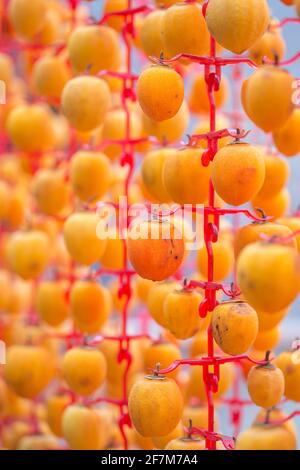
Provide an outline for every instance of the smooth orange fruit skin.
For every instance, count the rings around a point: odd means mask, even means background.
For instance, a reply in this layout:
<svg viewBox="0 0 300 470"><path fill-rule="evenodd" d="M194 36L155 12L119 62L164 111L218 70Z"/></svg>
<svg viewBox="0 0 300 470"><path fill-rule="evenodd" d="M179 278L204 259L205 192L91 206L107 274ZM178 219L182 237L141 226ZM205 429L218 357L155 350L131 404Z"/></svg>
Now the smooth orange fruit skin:
<svg viewBox="0 0 300 470"><path fill-rule="evenodd" d="M63 437L62 422L62 417L66 407L70 404L70 397L67 395L53 395L48 398L46 403L47 417L47 423L54 434L59 437Z"/></svg>
<svg viewBox="0 0 300 470"><path fill-rule="evenodd" d="M280 223L270 222L265 222L259 223L254 222L254 223L249 224L242 227L236 232L234 239L234 250L235 256L237 259L243 249L250 244L255 242L262 241L264 236L271 238L273 237L277 237L285 239L285 237L290 237L293 231L286 226ZM297 245L295 240L292 236L291 239L286 241L284 244L296 248Z"/></svg>
<svg viewBox="0 0 300 470"><path fill-rule="evenodd" d="M144 70L139 77L137 84L137 97L140 105L144 113L151 119L155 121L162 121L173 118L178 112L182 104L184 97L184 87L183 80L179 74L173 69L167 66L158 66L151 66Z"/></svg>
<svg viewBox="0 0 300 470"><path fill-rule="evenodd" d="M139 222L131 227L127 243L129 259L134 268L141 277L151 280L161 281L169 277L178 270L183 260L185 249L184 241L179 231L171 223L156 220ZM155 233L156 239L151 238L153 229ZM166 232L166 239L162 238Z"/></svg>
<svg viewBox="0 0 300 470"><path fill-rule="evenodd" d="M32 180L32 192L40 212L53 216L58 215L66 208L69 201L70 192L68 184L65 180L64 174L62 170L40 169Z"/></svg>
<svg viewBox="0 0 300 470"><path fill-rule="evenodd" d="M258 208L263 210L268 217L270 217L270 220L275 220L284 216L288 210L290 205L290 194L288 189L283 189L273 197L267 198L257 195L254 198L251 202L251 204L254 210ZM257 212L258 215L262 215L258 211Z"/></svg>
<svg viewBox="0 0 300 470"><path fill-rule="evenodd" d="M150 136L154 136L162 143L170 143L178 141L183 135L188 125L189 119L189 113L187 105L185 101L184 101L179 111L173 118L165 120L160 122L149 119L144 113L142 116L142 121L143 127L145 134Z"/></svg>
<svg viewBox="0 0 300 470"><path fill-rule="evenodd" d="M181 392L175 381L162 376L157 378L151 376L138 380L133 386L130 392L128 406L131 419L134 426L141 435L145 437L159 437L164 436L171 432L178 424L182 414L183 406L183 400Z"/></svg>
<svg viewBox="0 0 300 470"><path fill-rule="evenodd" d="M209 103L207 92L207 85L205 79L202 74L198 74L194 79L190 93L189 100L189 107L192 113L201 114L205 114L209 113L210 108ZM214 92L215 104L217 109L221 108L224 104L228 97L228 83L226 78L222 78L219 90Z"/></svg>
<svg viewBox="0 0 300 470"><path fill-rule="evenodd" d="M288 157L292 157L297 155L300 151L299 135L300 129L300 109L295 109L292 114L283 126L277 130L273 133L273 137L275 145L280 152Z"/></svg>
<svg viewBox="0 0 300 470"><path fill-rule="evenodd" d="M290 171L288 163L277 155L271 155L265 154L264 156L266 173L264 182L260 190L257 195L262 197L269 198L277 195L281 191L282 191L287 183Z"/></svg>
<svg viewBox="0 0 300 470"><path fill-rule="evenodd" d="M161 148L163 149L153 150L146 154L142 162L141 171L141 175L143 184L150 196L156 200L160 202L172 202L172 197L168 192L166 188L163 176L164 167L167 159L174 156L174 150L167 148Z"/></svg>
<svg viewBox="0 0 300 470"><path fill-rule="evenodd" d="M105 81L95 77L89 76L81 76L68 81L63 90L62 95L62 111L72 126L79 131L86 132L92 131L102 124L106 113L111 105L111 99L109 87Z"/></svg>
<svg viewBox="0 0 300 470"><path fill-rule="evenodd" d="M276 55L279 61L283 59L286 49L285 42L280 32L275 30L270 29L263 34L253 45L249 50L249 56L256 64L261 65L265 62L262 60L266 57L273 61Z"/></svg>
<svg viewBox="0 0 300 470"><path fill-rule="evenodd" d="M31 399L37 397L48 385L55 375L55 364L52 356L44 347L38 346L14 345L9 348L7 352L7 360L4 372L5 379L9 386L21 397Z"/></svg>
<svg viewBox="0 0 300 470"><path fill-rule="evenodd" d="M254 349L264 351L275 349L279 342L280 338L280 329L277 325L271 329L269 329L265 331L261 331L259 332L253 345Z"/></svg>
<svg viewBox="0 0 300 470"><path fill-rule="evenodd" d="M83 396L88 396L95 392L103 383L106 377L107 366L105 358L102 352L96 349L82 348L72 348L66 352L63 358L62 365L63 376L71 390Z"/></svg>
<svg viewBox="0 0 300 470"><path fill-rule="evenodd" d="M7 256L8 262L12 270L21 277L26 280L33 279L41 275L47 266L49 259L49 238L44 232L35 230L34 231L24 232L14 232L9 239L7 247Z"/></svg>
<svg viewBox="0 0 300 470"><path fill-rule="evenodd" d="M166 328L167 324L164 317L164 302L167 295L175 290L180 288L180 284L175 281L171 280L159 282L153 282L151 286L146 300L146 304L150 315L158 324L165 328Z"/></svg>
<svg viewBox="0 0 300 470"><path fill-rule="evenodd" d="M237 279L241 290L246 300L258 311L260 310L269 313L276 312L289 306L295 299L299 293L300 281L300 267L299 256L296 250L290 247L274 243L257 242L247 246L241 253L237 261Z"/></svg>
<svg viewBox="0 0 300 470"><path fill-rule="evenodd" d="M201 161L201 157L203 153L203 149L187 148L169 153L166 159L163 170L163 180L165 188L173 201L179 204L197 204L204 203L208 196L210 173L211 175L210 167L204 167ZM194 184L195 179L198 183Z"/></svg>
<svg viewBox="0 0 300 470"><path fill-rule="evenodd" d="M282 320L286 317L288 313L288 309L284 309L277 312L273 312L272 314L259 311L257 312L259 321L259 332L265 332L271 330L273 330L276 326L280 324Z"/></svg>
<svg viewBox="0 0 300 470"><path fill-rule="evenodd" d="M221 198L227 203L231 205L238 206L250 201L259 191L264 183L265 175L265 164L263 155L259 148L245 143L233 143L219 150L215 156L211 168L211 176L216 191Z"/></svg>
<svg viewBox="0 0 300 470"><path fill-rule="evenodd" d="M283 127L292 114L294 107L292 99L293 91L293 85L294 79L287 71L271 65L263 65L243 83L241 94L242 104L246 113L256 126L266 132L272 132ZM265 100L260 100L263 95Z"/></svg>
<svg viewBox="0 0 300 470"><path fill-rule="evenodd" d="M167 367L175 361L181 359L181 353L179 347L171 343L165 341L161 341L156 343L152 343L145 351L145 369L148 374L152 374L152 373L155 368L157 363L160 363L160 368L163 369ZM175 378L180 370L176 369L167 375L168 377Z"/></svg>
<svg viewBox="0 0 300 470"><path fill-rule="evenodd" d="M68 303L66 297L66 286L63 282L55 281L43 281L39 283L36 294L36 305L37 311L41 319L48 324L54 327L58 326L66 320L69 314L69 310Z"/></svg>
<svg viewBox="0 0 300 470"><path fill-rule="evenodd" d="M163 45L161 33L162 23L165 11L163 10L155 10L149 13L146 17L141 28L140 35L141 44L144 51L147 56L157 57L158 58L163 50Z"/></svg>
<svg viewBox="0 0 300 470"><path fill-rule="evenodd" d="M76 326L78 327L81 332L90 333L95 333L99 332L101 328L107 320L111 309L111 299L108 291L98 283L90 281L77 281L72 288L70 296L70 302L71 314Z"/></svg>
<svg viewBox="0 0 300 470"><path fill-rule="evenodd" d="M300 218L298 217L284 217L280 219L279 218L277 222L288 227L292 232L296 232L296 231L300 230ZM296 242L299 253L300 251L300 235L296 235L294 238L294 239Z"/></svg>
<svg viewBox="0 0 300 470"><path fill-rule="evenodd" d="M206 21L209 31L221 46L235 53L240 54L251 47L263 34L266 30L269 24L270 16L267 0L254 0L250 2L244 2L244 0L211 0L207 7L206 16Z"/></svg>
<svg viewBox="0 0 300 470"><path fill-rule="evenodd" d="M201 294L193 290L189 291L180 290L182 291L175 290L166 296L163 307L164 317L164 322L168 330L177 338L183 340L193 337L201 324L201 319L199 316L199 308L202 298Z"/></svg>
<svg viewBox="0 0 300 470"><path fill-rule="evenodd" d="M275 360L275 365L281 369L284 375L285 381L285 397L296 402L300 402L300 363L297 355L293 356L294 353L289 351L290 352L282 352Z"/></svg>
<svg viewBox="0 0 300 470"><path fill-rule="evenodd" d="M174 439L167 444L165 448L165 450L180 450L184 451L195 450L203 450L206 448L205 439L197 437L198 438L178 438Z"/></svg>
<svg viewBox="0 0 300 470"><path fill-rule="evenodd" d="M105 449L108 443L107 440L107 424L105 419L100 415L99 411L87 408L77 405L70 405L65 411L63 415L62 421L63 435L72 450L100 450Z"/></svg>
<svg viewBox="0 0 300 470"><path fill-rule="evenodd" d="M106 239L100 239L97 235L97 228L100 220L96 214L91 212L80 212L70 215L64 224L63 229L63 234L66 247L73 260L84 265L89 265L99 260L104 252L106 245Z"/></svg>
<svg viewBox="0 0 300 470"><path fill-rule="evenodd" d="M180 3L167 9L162 21L162 36L164 51L168 57L172 57L182 53L197 55L205 55L209 49L209 35L202 11L200 6L193 3L188 4Z"/></svg>
<svg viewBox="0 0 300 470"><path fill-rule="evenodd" d="M295 450L297 446L295 436L282 425L278 426L274 425L256 424L239 435L236 444L236 450Z"/></svg>
<svg viewBox="0 0 300 470"><path fill-rule="evenodd" d="M111 180L111 169L109 161L105 154L100 152L80 151L73 155L70 167L70 178L72 187L76 195L83 201L89 202L101 199L108 190Z"/></svg>
<svg viewBox="0 0 300 470"><path fill-rule="evenodd" d="M119 41L116 32L108 26L86 25L82 26L78 26L72 33L68 41L68 52L73 69L78 73L83 73L88 69L91 74L95 74L102 70L117 70L121 64L121 58Z"/></svg>

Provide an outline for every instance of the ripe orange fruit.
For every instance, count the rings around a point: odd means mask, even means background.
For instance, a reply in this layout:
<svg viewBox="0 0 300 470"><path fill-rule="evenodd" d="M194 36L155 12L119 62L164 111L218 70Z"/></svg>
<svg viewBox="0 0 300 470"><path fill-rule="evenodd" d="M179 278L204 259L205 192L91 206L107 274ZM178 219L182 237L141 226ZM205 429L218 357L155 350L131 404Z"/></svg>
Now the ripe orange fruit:
<svg viewBox="0 0 300 470"><path fill-rule="evenodd" d="M161 220L147 220L149 221L137 222L131 226L127 243L129 260L139 275L147 279L159 281L167 278L174 274L179 268L183 260L185 247L184 241L180 232L171 223Z"/></svg>
<svg viewBox="0 0 300 470"><path fill-rule="evenodd" d="M7 256L8 262L12 270L21 277L26 280L36 278L41 275L45 269L49 259L49 239L45 233L35 230L37 231L19 232L14 232L9 239L7 247Z"/></svg>
<svg viewBox="0 0 300 470"><path fill-rule="evenodd" d="M181 138L188 125L189 118L189 114L187 105L185 101L184 101L179 111L173 118L165 120L160 122L149 119L144 113L142 116L142 121L145 134L149 136L155 136L161 143L168 142L170 143L175 142Z"/></svg>
<svg viewBox="0 0 300 470"><path fill-rule="evenodd" d="M271 350L276 348L279 342L280 338L280 330L278 326L275 326L274 328L259 332L253 345L254 349L264 351ZM269 315L271 315L272 316L273 315L269 313Z"/></svg>
<svg viewBox="0 0 300 470"><path fill-rule="evenodd" d="M274 142L278 150L283 154L290 157L297 155L300 151L300 146L298 137L300 129L300 109L295 109L289 118L282 127L274 131L273 136Z"/></svg>
<svg viewBox="0 0 300 470"><path fill-rule="evenodd" d="M166 159L163 170L163 179L164 185L168 193L171 197L173 201L179 204L199 204L205 202L208 196L209 183L210 177L210 168L202 165L201 161L201 157L203 153L203 149L191 148L186 148L176 151L170 152ZM196 179L200 183L196 185L192 183Z"/></svg>
<svg viewBox="0 0 300 470"><path fill-rule="evenodd" d="M174 380L158 375L151 375L139 380L134 384L130 392L128 405L129 409L129 413L134 426L141 435L145 437L156 437L164 436L171 432L178 424L182 414L183 406L183 400L180 389Z"/></svg>
<svg viewBox="0 0 300 470"><path fill-rule="evenodd" d="M179 347L169 342L161 340L163 341L154 342L147 347L144 354L145 366L147 373L151 374L156 367L159 362L160 368L163 369L167 367L175 361L181 358L181 353ZM175 379L180 369L176 369L167 375Z"/></svg>
<svg viewBox="0 0 300 470"><path fill-rule="evenodd" d="M64 322L67 318L69 313L69 309L68 304L66 297L66 287L63 282L55 281L42 281L38 286L36 296L36 305L37 311L41 319L48 324L55 327L59 325Z"/></svg>
<svg viewBox="0 0 300 470"><path fill-rule="evenodd" d="M98 283L89 281L76 281L71 290L70 300L71 314L76 326L78 327L80 331L87 333L97 333L107 320L111 309L111 300L108 291Z"/></svg>
<svg viewBox="0 0 300 470"><path fill-rule="evenodd" d="M282 353L276 358L275 362L276 366L280 368L284 375L285 383L285 397L290 400L300 402L300 386L299 388L300 380L300 361L299 363L297 352L293 351L287 351Z"/></svg>
<svg viewBox="0 0 300 470"><path fill-rule="evenodd" d="M290 194L287 189L283 189L273 197L267 198L257 195L254 198L251 202L253 209L259 208L263 210L267 216L271 217L271 219L277 219L285 215L289 208L290 202Z"/></svg>
<svg viewBox="0 0 300 470"><path fill-rule="evenodd" d="M235 53L240 54L248 49L261 37L268 27L270 16L267 0L255 0L247 3L242 0L211 0L207 8L206 17L206 22L210 32L221 46Z"/></svg>
<svg viewBox="0 0 300 470"><path fill-rule="evenodd" d="M122 240L114 230L109 232L105 238L106 242L106 246L104 252L101 257L100 260L101 265L108 269L122 269L124 262L124 240Z"/></svg>
<svg viewBox="0 0 300 470"><path fill-rule="evenodd" d="M140 105L144 113L151 119L155 121L162 121L173 118L178 112L183 102L184 96L184 87L183 80L179 74L173 69L167 66L161 65L154 65L156 66L151 66L144 70L139 77L137 84L137 97Z"/></svg>
<svg viewBox="0 0 300 470"><path fill-rule="evenodd" d="M282 320L286 317L288 313L288 309L284 309L277 312L273 312L272 314L259 311L257 313L259 321L259 332L264 332L272 330L278 325L280 324Z"/></svg>
<svg viewBox="0 0 300 470"><path fill-rule="evenodd" d="M70 403L70 397L67 395L51 395L47 400L46 404L47 420L47 424L49 425L50 429L55 435L59 437L63 437L62 422L62 417L64 412L66 408Z"/></svg>
<svg viewBox="0 0 300 470"><path fill-rule="evenodd" d="M181 437L183 438L178 438L174 439L167 444L165 448L165 450L179 450L183 451L198 450L205 450L205 439L200 437Z"/></svg>
<svg viewBox="0 0 300 470"><path fill-rule="evenodd" d="M64 437L72 450L100 450L105 449L108 443L107 440L107 423L98 410L89 409L79 405L70 405L64 412L62 421L62 425Z"/></svg>
<svg viewBox="0 0 300 470"><path fill-rule="evenodd" d="M234 242L234 250L236 258L238 257L243 249L250 244L263 240L262 236L265 235L270 238L275 237L283 238L288 237L292 235L292 231L286 226L280 223L270 222L263 222L254 222L239 228L235 235ZM296 243L293 237L284 244L296 248Z"/></svg>
<svg viewBox="0 0 300 470"><path fill-rule="evenodd" d="M214 279L218 281L225 279L229 274L232 269L233 261L233 257L232 248L226 239L221 239L217 242L213 243L212 247L214 258L213 262L214 270ZM207 267L208 265L208 261L207 250L204 244L203 247L199 250L198 255L197 262L197 266L200 273L204 278L207 278L208 271Z"/></svg>
<svg viewBox="0 0 300 470"><path fill-rule="evenodd" d="M62 363L62 368L63 376L71 390L83 396L87 396L92 394L101 386L105 379L107 367L105 358L102 352L96 349L86 348L81 348L77 347L69 350L64 355Z"/></svg>
<svg viewBox="0 0 300 470"><path fill-rule="evenodd" d="M53 126L50 113L45 106L35 104L33 105L20 105L15 107L9 114L6 123L6 128L10 139L15 147L19 150L26 152L36 152L49 150L53 146L54 137Z"/></svg>
<svg viewBox="0 0 300 470"><path fill-rule="evenodd" d="M268 154L264 154L265 166L265 179L263 184L258 194L258 197L271 198L279 193L283 189L287 182L289 174L289 168L288 163L277 155Z"/></svg>
<svg viewBox="0 0 300 470"><path fill-rule="evenodd" d="M154 320L161 326L166 327L166 323L164 315L164 302L168 294L172 292L176 289L180 289L180 284L174 281L170 280L165 280L167 281L151 283L154 284L150 287L146 302L149 313Z"/></svg>
<svg viewBox="0 0 300 470"><path fill-rule="evenodd" d="M221 198L227 203L236 206L249 202L259 191L264 183L265 175L265 165L263 155L259 148L245 143L235 142L226 146L217 152L212 163L211 174L212 180L216 191Z"/></svg>
<svg viewBox="0 0 300 470"><path fill-rule="evenodd" d="M81 76L68 81L63 90L62 97L62 111L73 127L79 131L86 132L94 130L103 123L104 117L111 104L110 90L106 82L102 79L90 76Z"/></svg>
<svg viewBox="0 0 300 470"><path fill-rule="evenodd" d="M30 39L38 33L40 32L43 27L45 20L46 16L47 4L45 0L33 0L29 5L27 0L10 0L8 8L8 16L11 23L14 29L19 36L26 39Z"/></svg>
<svg viewBox="0 0 300 470"><path fill-rule="evenodd" d="M182 53L198 55L203 55L207 53L209 48L209 36L205 20L200 6L193 3L178 3L166 10L162 22L162 36L164 51L168 57L172 57Z"/></svg>
<svg viewBox="0 0 300 470"><path fill-rule="evenodd" d="M258 127L267 132L274 131L284 126L288 119L292 114L294 107L292 100L293 88L293 77L287 71L272 65L264 65L255 72L243 83L242 90L242 104L245 111L248 116L254 123ZM263 103L260 96L264 96Z"/></svg>
<svg viewBox="0 0 300 470"><path fill-rule="evenodd" d="M300 218L298 217L283 217L285 218L278 219L278 223L279 223L286 226L287 227L293 232L295 232L299 230L300 228ZM296 235L294 238L294 241L295 239L297 246L299 252L300 250L300 235Z"/></svg>
<svg viewBox="0 0 300 470"><path fill-rule="evenodd" d="M103 10L103 14L108 14L113 12L126 10L128 5L126 0L105 0ZM124 21L122 16L114 15L107 18L107 24L112 28L119 32L121 31L124 25Z"/></svg>
<svg viewBox="0 0 300 470"><path fill-rule="evenodd" d="M69 188L64 176L64 174L61 170L41 169L37 173L33 179L32 184L32 191L39 210L43 213L49 215L59 215L66 207L69 200Z"/></svg>
<svg viewBox="0 0 300 470"><path fill-rule="evenodd" d="M255 423L251 427L240 434L237 439L235 450L295 450L297 446L295 436L290 431L286 429L284 425L276 425L260 423Z"/></svg>
<svg viewBox="0 0 300 470"><path fill-rule="evenodd" d="M165 10L154 10L148 14L143 23L141 28L140 35L141 44L144 51L147 56L160 57L160 55L163 50L163 45L161 33L162 25L162 21L164 16Z"/></svg>
<svg viewBox="0 0 300 470"><path fill-rule="evenodd" d="M81 73L88 70L93 75L102 70L117 70L121 64L121 60L120 47L117 34L113 29L107 26L87 25L80 25L71 34L68 41L68 52L71 64L76 73Z"/></svg>
<svg viewBox="0 0 300 470"><path fill-rule="evenodd" d="M246 247L241 253L237 262L237 277L238 283L245 298L257 311L261 310L267 313L277 312L282 309L286 308L298 295L300 283L300 275L298 254L294 248L274 243L257 242Z"/></svg>
<svg viewBox="0 0 300 470"><path fill-rule="evenodd" d="M164 166L166 161L169 156L173 158L174 154L173 150L169 148L162 148L157 150L153 150L146 154L144 158L142 163L141 170L142 182L146 190L152 197L160 202L171 202L172 199L166 189L165 184L163 178L163 172Z"/></svg>
<svg viewBox="0 0 300 470"><path fill-rule="evenodd" d="M108 190L111 180L111 170L108 158L102 152L80 151L73 155L70 168L70 178L72 187L75 193L81 200L90 202L92 201L99 200Z"/></svg>
<svg viewBox="0 0 300 470"><path fill-rule="evenodd" d="M97 235L97 227L100 219L98 217L96 213L88 212L80 212L70 215L64 224L63 231L64 240L68 251L73 259L77 262L82 264L89 265L99 260L104 252L106 245L106 240L100 239Z"/></svg>
<svg viewBox="0 0 300 470"><path fill-rule="evenodd" d="M248 392L252 401L258 406L265 408L271 408L277 405L281 401L284 391L285 384L283 372L271 363L269 362L265 365L253 366L248 374L247 381Z"/></svg>
<svg viewBox="0 0 300 470"><path fill-rule="evenodd" d="M250 47L249 52L250 57L256 64L261 65L265 62L262 60L266 57L271 60L273 60L277 57L280 62L283 58L285 53L286 47L285 42L282 36L280 31L275 28L271 28L269 24L269 29Z"/></svg>
<svg viewBox="0 0 300 470"><path fill-rule="evenodd" d="M201 320L199 316L199 306L203 297L197 291L193 290L190 291L186 290L176 290L166 295L163 307L165 327L177 338L183 340L190 338L195 334L201 324Z"/></svg>
<svg viewBox="0 0 300 470"><path fill-rule="evenodd" d="M166 435L165 436L157 437L152 437L153 445L154 443L155 448L160 449L166 449L170 442L182 436L183 432L183 428L181 420L176 427L176 428Z"/></svg>
<svg viewBox="0 0 300 470"><path fill-rule="evenodd" d="M190 93L189 100L189 106L190 110L194 113L204 114L209 113L210 108L208 96L207 91L207 85L205 79L202 74L198 74L194 79ZM221 81L219 90L214 92L215 104L217 109L222 107L227 99L228 95L228 85L227 81L224 76Z"/></svg>
<svg viewBox="0 0 300 470"><path fill-rule="evenodd" d="M32 72L32 77L33 85L38 94L47 98L54 99L58 99L60 98L64 87L71 76L70 72L66 63L61 57L48 55L50 56L42 56L34 65Z"/></svg>
<svg viewBox="0 0 300 470"><path fill-rule="evenodd" d="M41 346L13 345L8 348L6 365L4 371L4 376L7 383L18 395L24 398L34 398L43 391L54 377L55 371L55 366L53 358L47 349Z"/></svg>
<svg viewBox="0 0 300 470"><path fill-rule="evenodd" d="M212 313L211 322L214 339L224 353L231 355L237 355L246 353L253 344L258 333L258 317L256 311L248 304L246 302L237 300L238 301L229 301L220 303L214 310Z"/></svg>

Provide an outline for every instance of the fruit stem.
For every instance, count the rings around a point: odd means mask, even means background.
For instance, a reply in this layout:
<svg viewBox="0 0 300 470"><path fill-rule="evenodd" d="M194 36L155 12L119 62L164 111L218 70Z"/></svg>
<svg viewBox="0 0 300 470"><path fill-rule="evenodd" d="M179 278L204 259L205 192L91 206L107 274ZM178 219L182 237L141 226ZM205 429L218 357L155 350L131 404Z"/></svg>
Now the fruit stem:
<svg viewBox="0 0 300 470"><path fill-rule="evenodd" d="M266 414L264 422L264 424L269 424L270 422L270 417L272 409L268 409L267 411L266 409Z"/></svg>
<svg viewBox="0 0 300 470"><path fill-rule="evenodd" d="M270 356L271 352L269 349L267 352L266 350L265 360L267 363L268 365L270 362Z"/></svg>
<svg viewBox="0 0 300 470"><path fill-rule="evenodd" d="M156 377L158 377L160 373L160 365L161 367L160 363L156 363L155 369L153 371L153 375Z"/></svg>
<svg viewBox="0 0 300 470"><path fill-rule="evenodd" d="M190 439L192 435L192 430L193 426L192 423L192 419L189 419L189 422L187 430L187 437Z"/></svg>

